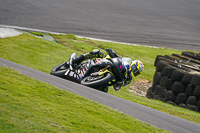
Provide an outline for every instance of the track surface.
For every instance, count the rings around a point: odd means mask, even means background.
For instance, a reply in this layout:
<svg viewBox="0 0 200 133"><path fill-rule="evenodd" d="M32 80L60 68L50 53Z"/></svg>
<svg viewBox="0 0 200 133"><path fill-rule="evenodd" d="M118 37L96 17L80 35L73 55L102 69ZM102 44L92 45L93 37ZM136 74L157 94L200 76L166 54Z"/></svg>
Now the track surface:
<svg viewBox="0 0 200 133"><path fill-rule="evenodd" d="M25 66L20 65L4 59L0 58L0 66L3 66L8 67L14 69L18 71L22 74L29 76L48 83L59 88L82 96L86 98L97 102L104 105L111 107L111 108L127 114L133 117L142 121L153 125L159 128L160 128L176 133L196 133L200 131L200 125L185 120L156 110L141 105L121 98L105 93L96 90L68 81L42 72Z"/></svg>
<svg viewBox="0 0 200 133"><path fill-rule="evenodd" d="M15 1L11 0L1 0L0 9L0 25L11 25L44 30L65 33L70 33L78 35L110 40L131 43L135 43L154 46L188 50L200 51L200 0L55 0L19 0Z"/></svg>

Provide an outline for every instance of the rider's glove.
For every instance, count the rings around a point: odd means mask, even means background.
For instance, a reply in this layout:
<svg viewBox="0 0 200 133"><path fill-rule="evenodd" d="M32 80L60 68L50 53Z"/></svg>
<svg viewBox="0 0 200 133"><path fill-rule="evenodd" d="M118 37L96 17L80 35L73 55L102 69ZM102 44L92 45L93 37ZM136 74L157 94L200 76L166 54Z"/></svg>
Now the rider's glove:
<svg viewBox="0 0 200 133"><path fill-rule="evenodd" d="M125 83L124 81L123 86L125 86L131 83L132 80L125 80Z"/></svg>
<svg viewBox="0 0 200 133"><path fill-rule="evenodd" d="M125 86L131 83L132 81L132 75L130 74L129 73L126 79L123 84L123 86Z"/></svg>
<svg viewBox="0 0 200 133"><path fill-rule="evenodd" d="M106 48L106 51L111 58L119 57L114 50L110 49L111 48Z"/></svg>

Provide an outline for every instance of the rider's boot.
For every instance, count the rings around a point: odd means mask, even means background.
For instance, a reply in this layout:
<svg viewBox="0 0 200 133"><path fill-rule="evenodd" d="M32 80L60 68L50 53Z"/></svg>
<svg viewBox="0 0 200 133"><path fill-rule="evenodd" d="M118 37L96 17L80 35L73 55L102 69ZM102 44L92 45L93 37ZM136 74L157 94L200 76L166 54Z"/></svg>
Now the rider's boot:
<svg viewBox="0 0 200 133"><path fill-rule="evenodd" d="M108 91L108 87L103 87L102 90L103 92L107 93Z"/></svg>
<svg viewBox="0 0 200 133"><path fill-rule="evenodd" d="M107 48L106 51L111 58L119 57L114 50L110 49L111 48Z"/></svg>
<svg viewBox="0 0 200 133"><path fill-rule="evenodd" d="M96 88L96 89L106 93L108 92L108 87L106 86L101 86L103 87Z"/></svg>
<svg viewBox="0 0 200 133"><path fill-rule="evenodd" d="M77 54L76 56L72 56L72 58L70 57L71 62L69 63L74 67L78 66L81 62L87 59L97 58L101 58L105 57L104 53L97 49L94 49L94 50L83 55L81 55L77 57Z"/></svg>

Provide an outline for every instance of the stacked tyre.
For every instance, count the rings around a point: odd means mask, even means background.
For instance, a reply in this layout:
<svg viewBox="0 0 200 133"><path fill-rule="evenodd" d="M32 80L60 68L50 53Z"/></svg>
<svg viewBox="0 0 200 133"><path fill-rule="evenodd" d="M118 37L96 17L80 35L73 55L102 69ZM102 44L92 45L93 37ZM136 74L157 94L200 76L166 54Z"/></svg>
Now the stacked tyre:
<svg viewBox="0 0 200 133"><path fill-rule="evenodd" d="M190 109L196 111L200 111L200 53L188 52L182 52L182 54L181 55L175 54L162 56L160 55L157 56L154 64L156 68L156 72L155 72L152 86L149 89L147 95L148 98L157 99L171 104Z"/></svg>

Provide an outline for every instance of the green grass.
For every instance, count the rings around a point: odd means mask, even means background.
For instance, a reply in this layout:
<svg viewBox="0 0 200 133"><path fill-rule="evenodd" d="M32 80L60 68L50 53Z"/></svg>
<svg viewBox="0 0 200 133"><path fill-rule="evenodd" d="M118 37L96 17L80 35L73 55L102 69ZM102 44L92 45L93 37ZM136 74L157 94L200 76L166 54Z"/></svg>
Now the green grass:
<svg viewBox="0 0 200 133"><path fill-rule="evenodd" d="M46 83L41 82L29 77L23 75L11 69L0 66L0 73L1 77L0 84L0 132L49 132L89 132L94 133L99 132L113 132L117 133L124 132L168 132L144 123L133 118L129 116L92 101L77 95L61 90Z"/></svg>
<svg viewBox="0 0 200 133"><path fill-rule="evenodd" d="M151 81L152 81L153 77L154 72L155 74L155 69L153 65L154 63L154 61L157 55L166 55L164 54L170 55L173 53L177 53L179 54L183 51L169 49L153 48L141 46L125 45L121 45L123 44L109 42L97 41L85 39L81 39L74 37L71 38L66 35L53 35L55 39L58 43L62 44L72 49L85 53L92 50L93 49L98 49L103 50L107 48L110 48L116 51L117 54L124 57L129 57L133 59L137 59L142 61L144 63L145 69L145 70L142 75L141 75L136 79L140 78L147 79Z"/></svg>
<svg viewBox="0 0 200 133"><path fill-rule="evenodd" d="M60 44L58 44L44 40L28 34L24 34L16 37L6 38L4 38L0 39L0 57L29 67L34 68L41 71L49 73L53 66L68 60L71 53L76 51L72 49L68 49L68 48Z"/></svg>
<svg viewBox="0 0 200 133"><path fill-rule="evenodd" d="M52 35L58 43L51 42L32 36L28 34L23 34L16 37L0 39L0 57L38 70L49 73L54 66L58 64L68 60L71 53L75 52L79 55L90 51L94 49L100 49L102 50L106 48L110 48L116 51L119 55L141 60L145 64L145 69L143 73L133 80L146 79L152 82L153 76L155 72L154 61L157 55L171 55L172 53L176 53L180 54L182 51L170 49L152 48L141 46L124 45L116 43L97 41L86 39L82 39L78 38L73 35ZM128 86L124 87L118 92L114 91L112 87L110 88L108 93L143 105L153 108L172 115L194 122L200 124L200 114L196 112L175 106L155 100L149 99L131 94L128 90Z"/></svg>
<svg viewBox="0 0 200 133"><path fill-rule="evenodd" d="M0 40L0 46L2 47L0 50L0 57L6 59L37 69L48 73L51 69L51 68L59 63L63 62L68 60L71 53L75 52L79 55L93 50L94 49L100 49L102 50L106 48L110 48L114 50L121 56L125 57L129 57L133 59L138 59L143 62L145 66L145 70L136 80L140 78L147 79L152 81L155 70L153 65L155 59L157 55L162 55L167 54L169 55L173 53L181 53L181 51L176 50L156 48L152 48L141 46L124 45L116 43L110 43L106 42L96 41L85 39L80 39L71 34L67 35L53 35L58 44L51 42L32 36L28 34L24 34L19 36L10 38L4 38Z"/></svg>

